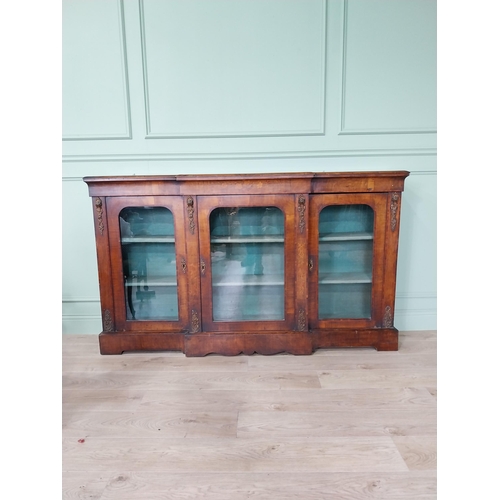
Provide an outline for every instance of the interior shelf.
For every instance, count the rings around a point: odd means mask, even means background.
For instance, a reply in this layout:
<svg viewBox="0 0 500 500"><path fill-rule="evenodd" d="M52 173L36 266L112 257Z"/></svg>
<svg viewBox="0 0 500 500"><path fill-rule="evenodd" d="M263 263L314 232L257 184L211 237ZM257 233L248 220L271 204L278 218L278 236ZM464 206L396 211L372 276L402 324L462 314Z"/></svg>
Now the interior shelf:
<svg viewBox="0 0 500 500"><path fill-rule="evenodd" d="M210 241L213 244L228 244L237 243L241 244L252 243L284 243L284 236L276 235L272 236L236 236L212 237Z"/></svg>
<svg viewBox="0 0 500 500"><path fill-rule="evenodd" d="M335 273L323 274L319 276L319 285L330 284L344 284L367 283L371 283L372 279L371 274L365 273Z"/></svg>
<svg viewBox="0 0 500 500"><path fill-rule="evenodd" d="M213 275L212 287L234 286L238 287L245 286L284 286L284 281L282 276L277 277L270 275L254 275L251 274L247 275L239 275L238 277L232 276L225 276Z"/></svg>
<svg viewBox="0 0 500 500"><path fill-rule="evenodd" d="M175 239L174 236L139 236L135 237L122 237L121 240L122 244L127 243L127 244L134 243L175 243Z"/></svg>
<svg viewBox="0 0 500 500"><path fill-rule="evenodd" d="M177 280L175 276L169 277L164 276L157 278L148 276L146 280L135 278L129 279L125 281L125 286L128 287L140 286L142 287L146 286L153 287L177 287Z"/></svg>
<svg viewBox="0 0 500 500"><path fill-rule="evenodd" d="M332 241L346 241L369 240L373 240L373 233L363 232L353 232L349 233L331 233L319 236L319 242Z"/></svg>

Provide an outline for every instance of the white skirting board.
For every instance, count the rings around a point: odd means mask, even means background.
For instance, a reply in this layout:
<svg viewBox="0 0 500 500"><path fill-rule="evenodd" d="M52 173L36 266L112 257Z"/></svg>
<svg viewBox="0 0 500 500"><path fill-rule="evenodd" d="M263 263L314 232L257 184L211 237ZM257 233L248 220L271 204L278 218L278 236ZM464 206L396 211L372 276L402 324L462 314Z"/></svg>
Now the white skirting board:
<svg viewBox="0 0 500 500"><path fill-rule="evenodd" d="M432 294L411 294L411 295L396 296L396 301L394 325L399 331L437 330L437 322L436 295ZM69 334L96 334L102 332L102 322L99 313L99 299L93 299L91 300L87 299L80 301L72 300L63 301L62 333Z"/></svg>

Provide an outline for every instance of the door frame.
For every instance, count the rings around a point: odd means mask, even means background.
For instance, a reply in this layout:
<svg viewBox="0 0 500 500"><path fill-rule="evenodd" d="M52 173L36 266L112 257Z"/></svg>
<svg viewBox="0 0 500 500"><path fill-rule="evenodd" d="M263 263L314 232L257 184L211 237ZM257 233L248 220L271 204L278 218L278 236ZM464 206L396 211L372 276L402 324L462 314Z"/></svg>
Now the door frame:
<svg viewBox="0 0 500 500"><path fill-rule="evenodd" d="M385 193L354 193L350 194L314 194L310 196L309 241L310 270L309 275L309 325L311 329L364 328L373 328L381 322L381 306L383 298L383 285L384 281L386 228L387 197ZM374 210L373 246L372 279L371 304L371 318L337 318L319 319L319 278L318 274L319 252L319 220L321 211L326 207L334 205L368 205Z"/></svg>
<svg viewBox="0 0 500 500"><path fill-rule="evenodd" d="M121 197L109 197L107 201L111 268L115 309L115 327L116 331L145 332L175 332L186 331L189 323L188 280L185 270L188 266L186 242L184 226L183 200L182 196L125 196ZM174 237L176 266L178 313L178 320L133 320L127 319L123 267L123 262L121 244L119 214L126 207L165 207L172 213L174 224Z"/></svg>
<svg viewBox="0 0 500 500"><path fill-rule="evenodd" d="M293 244L295 227L295 212L294 195L282 194L271 194L269 195L242 195L198 196L198 209L200 256L201 297L202 307L202 330L206 332L237 332L268 333L273 331L280 332L294 329L295 317L295 281L294 277L295 249ZM277 320L223 321L215 321L212 314L213 308L211 254L210 229L210 215L213 210L226 207L239 207L243 208L258 207L278 207L284 214L284 320Z"/></svg>

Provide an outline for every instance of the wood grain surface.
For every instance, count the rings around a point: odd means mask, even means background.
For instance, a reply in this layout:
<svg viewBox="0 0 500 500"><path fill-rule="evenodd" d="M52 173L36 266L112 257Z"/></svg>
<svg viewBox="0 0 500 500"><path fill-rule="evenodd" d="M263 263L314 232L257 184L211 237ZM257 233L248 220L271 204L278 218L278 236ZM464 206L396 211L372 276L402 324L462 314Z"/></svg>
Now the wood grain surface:
<svg viewBox="0 0 500 500"><path fill-rule="evenodd" d="M255 498L266 500L378 499L383 500L407 499L428 500L436 498L436 406L436 332L400 332L400 351L383 353L372 349L325 349L306 357L289 355L188 358L179 353L132 353L119 356L100 356L97 335L63 335L62 354L62 424L62 499L125 500L185 499L235 500Z"/></svg>

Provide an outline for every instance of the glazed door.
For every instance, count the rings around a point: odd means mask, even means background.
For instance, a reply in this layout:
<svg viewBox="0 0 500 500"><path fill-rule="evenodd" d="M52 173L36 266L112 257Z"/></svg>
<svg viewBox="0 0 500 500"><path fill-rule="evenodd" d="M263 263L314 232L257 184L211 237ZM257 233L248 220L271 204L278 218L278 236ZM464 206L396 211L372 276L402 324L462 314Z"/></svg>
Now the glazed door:
<svg viewBox="0 0 500 500"><path fill-rule="evenodd" d="M218 196L198 197L200 240L200 263L203 330L208 331L248 331L257 332L262 331L285 330L294 324L294 251L293 242L294 218L294 197L281 195L261 195L257 196Z"/></svg>
<svg viewBox="0 0 500 500"><path fill-rule="evenodd" d="M384 194L328 195L317 194L311 197L309 244L310 248L309 311L310 324L312 328L359 327L374 327L379 321L379 316L384 270L384 247L387 200Z"/></svg>
<svg viewBox="0 0 500 500"><path fill-rule="evenodd" d="M186 246L184 234L184 216L182 208L182 198L173 196L155 197L145 197L107 198L110 233L110 245L116 330L134 331L180 331L186 328L188 315L187 298L187 275Z"/></svg>

